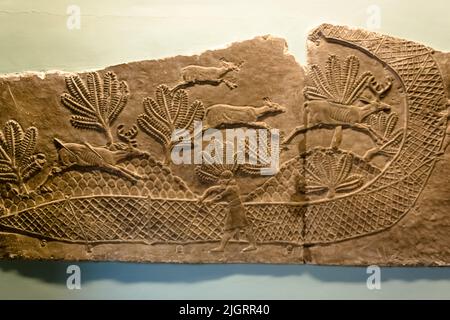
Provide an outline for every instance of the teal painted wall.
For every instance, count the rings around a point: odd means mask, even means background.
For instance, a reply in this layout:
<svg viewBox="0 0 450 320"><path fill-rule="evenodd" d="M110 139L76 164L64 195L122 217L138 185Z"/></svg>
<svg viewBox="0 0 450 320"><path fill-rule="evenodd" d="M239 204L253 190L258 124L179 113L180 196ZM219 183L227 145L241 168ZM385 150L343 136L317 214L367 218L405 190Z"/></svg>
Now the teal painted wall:
<svg viewBox="0 0 450 320"><path fill-rule="evenodd" d="M375 5L380 9L379 31L424 43L438 50L450 51L450 20L448 15L450 4L447 0L420 0L304 1L232 0L224 1L202 0L189 1L175 0L121 0L117 1L59 0L40 0L36 1L0 0L0 73L18 72L28 70L41 71L59 69L70 71L81 71L129 61L159 58L179 54L187 55L222 46L233 41L248 39L258 35L271 34L286 38L291 51L302 64L305 60L305 40L307 31L324 21L366 28L377 27L370 13L370 6ZM80 263L82 278L82 290L67 290L66 285L66 269L69 263L51 262L15 262L0 262L0 298L95 298L206 299L210 298L235 299L248 299L364 298L373 299L388 298L450 298L450 268L382 268L382 290L368 290L366 286L366 268L281 265L194 265L99 263ZM68 5L78 5L81 11L81 29L70 30L65 26L68 18L66 13Z"/></svg>

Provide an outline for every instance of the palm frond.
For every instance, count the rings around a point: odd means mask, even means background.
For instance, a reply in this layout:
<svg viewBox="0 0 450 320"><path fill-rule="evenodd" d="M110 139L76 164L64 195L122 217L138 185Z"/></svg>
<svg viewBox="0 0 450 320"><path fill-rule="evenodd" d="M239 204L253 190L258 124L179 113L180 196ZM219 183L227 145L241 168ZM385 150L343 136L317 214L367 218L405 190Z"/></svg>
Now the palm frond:
<svg viewBox="0 0 450 320"><path fill-rule="evenodd" d="M14 120L10 120L6 122L2 132L0 130L0 181L14 183L21 189L25 189L24 184L34 175L41 171L46 162L45 155L40 153L34 154L37 141L38 131L35 127L29 127L24 131L19 123Z"/></svg>
<svg viewBox="0 0 450 320"><path fill-rule="evenodd" d="M33 155L26 159L26 160L23 164L20 170L22 177L23 180L27 180L29 179L38 173L42 170L46 162L46 159L44 154L40 153Z"/></svg>
<svg viewBox="0 0 450 320"><path fill-rule="evenodd" d="M70 122L71 123L73 127L80 129L91 130L103 131L104 129L102 125L95 119L79 116L72 116Z"/></svg>
<svg viewBox="0 0 450 320"><path fill-rule="evenodd" d="M340 61L338 57L334 55L331 55L327 61L325 67L325 73L327 81L330 87L330 91L332 95L337 97L338 95L339 97L342 92L341 85L341 65Z"/></svg>
<svg viewBox="0 0 450 320"><path fill-rule="evenodd" d="M186 90L181 89L176 91L173 98L173 101L170 107L170 111L171 119L173 119L175 123L176 121L177 123L177 119L182 119L186 117L186 114L188 110L189 109L185 107L188 105L188 95Z"/></svg>
<svg viewBox="0 0 450 320"><path fill-rule="evenodd" d="M357 76L359 72L359 59L352 55L352 56L347 57L347 58L344 63L343 70L343 88L342 95L343 101L349 100L351 95L354 90L354 86L356 79Z"/></svg>
<svg viewBox="0 0 450 320"><path fill-rule="evenodd" d="M366 88L366 86L368 79L372 76L372 72L365 72L355 81L353 83L352 87L352 91L347 92L344 94L344 98L340 101L340 103L345 104L352 104L362 93Z"/></svg>
<svg viewBox="0 0 450 320"><path fill-rule="evenodd" d="M96 113L94 109L89 107L91 106L90 105L86 106L80 102L80 100L66 93L65 93L61 95L61 100L64 106L65 106L73 113L81 116L90 117L95 117L96 119Z"/></svg>
<svg viewBox="0 0 450 320"><path fill-rule="evenodd" d="M312 65L310 71L310 77L318 91L323 95L331 98L333 95L331 92L329 85L326 80L319 66L317 65Z"/></svg>
<svg viewBox="0 0 450 320"><path fill-rule="evenodd" d="M4 135L6 143L6 150L14 166L16 162L17 150L23 137L23 132L22 128L19 123L14 120L8 120L4 128Z"/></svg>
<svg viewBox="0 0 450 320"><path fill-rule="evenodd" d="M98 73L94 72L87 73L87 87L89 92L89 96L90 104L96 112L99 119L104 120L105 113L104 110L104 106L102 109L103 102L102 104L103 96L103 90L100 77Z"/></svg>
<svg viewBox="0 0 450 320"><path fill-rule="evenodd" d="M130 94L128 86L126 82L123 81L119 83L119 88L117 93L112 93L108 100L111 101L110 106L111 107L107 110L108 116L108 120L111 125L114 122L125 107L128 101L129 95Z"/></svg>
<svg viewBox="0 0 450 320"><path fill-rule="evenodd" d="M146 114L142 114L138 117L137 122L141 129L147 134L153 138L159 143L164 146L168 146L170 144L171 132L170 128L163 122L157 119L151 118Z"/></svg>
<svg viewBox="0 0 450 320"><path fill-rule="evenodd" d="M3 182L17 183L18 178L16 174L12 172L4 172L0 173L0 181Z"/></svg>
<svg viewBox="0 0 450 320"><path fill-rule="evenodd" d="M371 127L374 130L380 135L383 139L377 143L381 145L392 139L393 137L397 135L400 129L396 129L398 124L399 118L398 114L395 112L391 112L387 114L383 112L379 112L371 115L367 120L367 122Z"/></svg>
<svg viewBox="0 0 450 320"><path fill-rule="evenodd" d="M164 117L170 122L172 122L171 113L170 114L171 106L171 102L172 98L170 88L166 85L159 85L156 90L155 95L157 104L159 107L159 114L160 114Z"/></svg>
<svg viewBox="0 0 450 320"><path fill-rule="evenodd" d="M20 142L18 146L18 150L17 157L19 160L19 165L23 165L24 162L33 155L35 148L37 140L38 131L35 127L31 127L27 129L26 129L21 141Z"/></svg>
<svg viewBox="0 0 450 320"><path fill-rule="evenodd" d="M110 127L125 107L128 100L129 94L128 86L124 81L120 82L112 71L104 74L103 81L97 72L91 72L86 75L86 86L78 74L66 77L66 85L68 92L61 95L61 101L64 106L72 112L71 124L76 128L101 131L105 133L108 140L112 139ZM112 141L107 142L112 143Z"/></svg>
<svg viewBox="0 0 450 320"><path fill-rule="evenodd" d="M234 151L232 147L234 146L228 142L215 141L214 148L210 152L204 151L202 153L202 164L195 167L195 172L200 181L207 183L212 183L217 181L217 180L223 172L228 171L236 174L240 168L240 166L237 161L238 157L238 153ZM227 150L232 150L233 153L231 157L227 154ZM216 154L216 150L222 150L221 154Z"/></svg>
<svg viewBox="0 0 450 320"><path fill-rule="evenodd" d="M334 55L330 55L325 64L324 73L318 65L313 65L310 70L308 75L312 83L312 86L306 86L303 92L305 96L308 100L326 100L337 103L348 105L352 104L361 94L366 88L366 84L373 73L365 72L358 77L360 67L360 63L357 57L352 55L347 57L343 64L338 57Z"/></svg>

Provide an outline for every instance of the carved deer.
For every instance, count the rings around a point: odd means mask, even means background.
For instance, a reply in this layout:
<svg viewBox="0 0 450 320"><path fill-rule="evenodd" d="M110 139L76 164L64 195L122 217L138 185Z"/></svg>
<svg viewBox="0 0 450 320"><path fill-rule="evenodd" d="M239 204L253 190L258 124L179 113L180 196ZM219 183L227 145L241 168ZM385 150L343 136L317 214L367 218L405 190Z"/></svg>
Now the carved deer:
<svg viewBox="0 0 450 320"><path fill-rule="evenodd" d="M357 103L362 105L345 105L331 102L324 100L315 100L304 103L305 110L308 116L308 125L314 125L319 123L328 124L344 125L347 124L361 124L365 118L371 114L381 111L390 111L391 106L381 101L380 96L390 88L392 82L388 82L388 84L380 89L374 86L371 80L367 86L374 92L374 100L363 96L358 99Z"/></svg>
<svg viewBox="0 0 450 320"><path fill-rule="evenodd" d="M270 129L270 126L264 122L259 120L263 117L272 114L285 112L286 108L277 103L271 101L271 99L267 97L263 99L264 103L262 107L248 106L237 106L225 104L219 104L213 105L206 109L205 119L206 123L205 128L217 128L235 126L247 126Z"/></svg>
<svg viewBox="0 0 450 320"><path fill-rule="evenodd" d="M362 94L355 100L353 104L348 105L320 99L308 101L304 103L305 121L305 125L296 127L284 140L282 144L287 144L298 134L314 128L328 126L337 127L351 127L357 129L364 130L370 134L374 139L378 139L375 133L368 125L363 123L364 119L371 114L382 111L387 112L391 110L391 106L381 101L382 97L392 87L392 80L389 76L386 84L379 84L371 74L366 81L365 86L371 93L372 97L368 97Z"/></svg>
<svg viewBox="0 0 450 320"><path fill-rule="evenodd" d="M54 167L52 174L56 173L70 167L89 167L102 169L123 177L133 182L137 182L142 177L136 173L117 165L121 162L130 157L142 155L142 152L134 148L130 148L129 150L120 150L112 151L104 147L95 147L86 142L82 144L74 143L66 143L54 137L54 142L58 152L58 157L62 167Z"/></svg>
<svg viewBox="0 0 450 320"><path fill-rule="evenodd" d="M197 84L205 84L218 85L224 83L231 89L237 88L237 84L223 78L231 71L239 72L241 67L243 63L236 64L232 62L227 61L223 58L220 59L221 65L220 67L208 67L196 65L190 65L185 67L181 69L181 75L182 81L170 90L173 92L181 88L183 88Z"/></svg>

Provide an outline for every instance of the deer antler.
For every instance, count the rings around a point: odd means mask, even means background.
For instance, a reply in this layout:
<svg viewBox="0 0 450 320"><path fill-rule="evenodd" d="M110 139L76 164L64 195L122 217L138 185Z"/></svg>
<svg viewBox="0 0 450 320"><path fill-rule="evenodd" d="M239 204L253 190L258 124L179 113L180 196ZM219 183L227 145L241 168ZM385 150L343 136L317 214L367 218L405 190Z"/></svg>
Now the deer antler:
<svg viewBox="0 0 450 320"><path fill-rule="evenodd" d="M262 99L263 101L269 103L273 101L268 97L263 97Z"/></svg>
<svg viewBox="0 0 450 320"><path fill-rule="evenodd" d="M125 131L125 126L121 123L117 128L117 135L120 140L133 146L136 146L136 142L135 138L138 134L138 130L137 125L134 124L128 131Z"/></svg>
<svg viewBox="0 0 450 320"><path fill-rule="evenodd" d="M374 76L371 76L368 80L368 85L369 87L377 97L382 97L391 87L393 83L393 78L390 76L386 77L387 81L385 84L380 83L376 80Z"/></svg>

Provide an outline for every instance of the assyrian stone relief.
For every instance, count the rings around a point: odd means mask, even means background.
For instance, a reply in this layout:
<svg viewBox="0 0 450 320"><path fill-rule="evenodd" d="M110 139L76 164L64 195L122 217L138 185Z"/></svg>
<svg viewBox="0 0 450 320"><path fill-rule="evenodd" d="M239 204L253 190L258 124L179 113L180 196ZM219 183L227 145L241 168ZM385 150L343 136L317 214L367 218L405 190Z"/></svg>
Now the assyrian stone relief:
<svg viewBox="0 0 450 320"><path fill-rule="evenodd" d="M0 239L2 256L41 259L66 259L186 262L266 262L368 264L450 264L448 228L450 218L443 212L432 220L430 210L421 208L436 188L433 170L442 176L450 167L446 154L450 63L430 48L413 42L362 30L324 24L312 31L308 38L310 61L303 70L285 50L285 44L280 38L262 37L198 56L122 65L95 72L60 75L8 77L0 78L0 105L3 128L0 132ZM403 244L411 237L419 241L431 219L436 231L430 253ZM446 211L450 193L439 200L438 206ZM239 138L230 134L245 134L239 146ZM439 161L448 166L434 169ZM410 234L398 231L405 228L413 230Z"/></svg>

